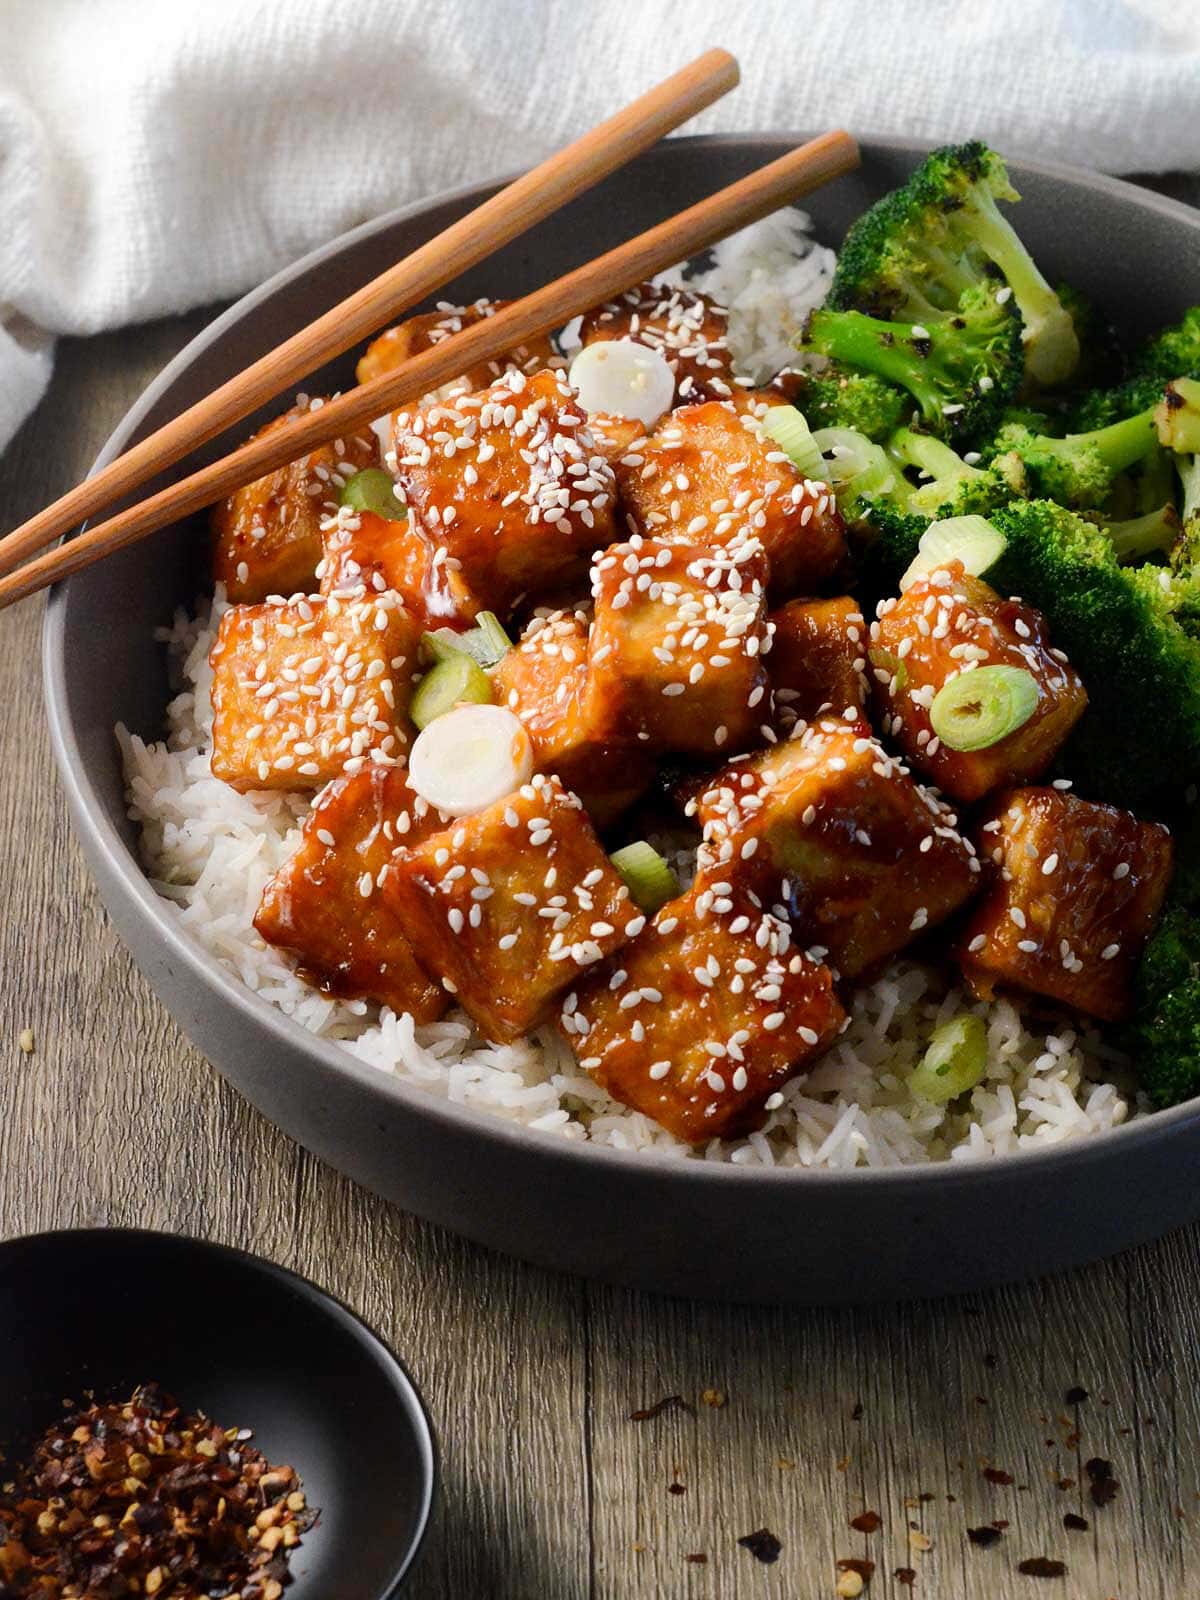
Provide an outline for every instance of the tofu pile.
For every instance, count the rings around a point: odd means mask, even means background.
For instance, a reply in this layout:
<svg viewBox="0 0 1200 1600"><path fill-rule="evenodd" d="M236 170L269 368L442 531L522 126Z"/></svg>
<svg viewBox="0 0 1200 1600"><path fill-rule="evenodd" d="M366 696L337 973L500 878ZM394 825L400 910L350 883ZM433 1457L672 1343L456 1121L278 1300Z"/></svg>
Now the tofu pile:
<svg viewBox="0 0 1200 1600"><path fill-rule="evenodd" d="M584 410L549 339L515 352L391 416L383 459L408 514L394 519L338 504L347 479L382 459L375 433L339 440L239 491L214 510L215 570L231 601L213 648L213 774L239 790L304 790L316 796L297 851L267 887L254 925L325 993L370 1000L430 1023L458 1003L487 1040L512 1041L553 1023L609 1094L691 1143L753 1131L782 1103L781 1089L844 1029L855 983L943 923L942 946L977 996L1013 987L1112 1021L1127 1014L1132 970L1160 911L1172 863L1167 830L1072 795L1067 784L1036 786L1086 706L1086 690L1037 613L952 564L921 576L868 623L848 587L845 532L829 486L803 478L760 426L766 407L786 402L782 383L752 391L736 379L722 309L694 292L644 285L583 319L582 342L632 338L662 353L676 379L675 407L650 425ZM533 745L535 774L515 792L471 817L445 817L412 789L405 761L415 733L408 714L427 629L466 629L481 610L498 614L517 641L491 673L493 698L520 718ZM1038 707L1024 725L983 750L949 750L934 734L929 707L942 685L981 664L1020 665L1037 681ZM651 803L695 831L694 883L649 918L639 910L605 848L634 839ZM415 317L379 336L358 364L364 382L498 309L483 301Z"/></svg>

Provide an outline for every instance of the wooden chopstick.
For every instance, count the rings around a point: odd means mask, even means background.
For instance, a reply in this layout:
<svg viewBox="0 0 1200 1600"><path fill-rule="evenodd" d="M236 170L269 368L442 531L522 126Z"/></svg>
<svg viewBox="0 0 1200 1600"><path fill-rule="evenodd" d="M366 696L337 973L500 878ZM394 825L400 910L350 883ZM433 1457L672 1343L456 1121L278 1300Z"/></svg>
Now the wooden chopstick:
<svg viewBox="0 0 1200 1600"><path fill-rule="evenodd" d="M331 400L280 429L268 433L0 579L0 608L74 573L205 506L324 443L365 427L370 421L433 390L476 363L497 359L507 350L558 327L637 282L681 261L859 164L858 146L848 133L838 131L814 139L688 209L410 359L400 367Z"/></svg>
<svg viewBox="0 0 1200 1600"><path fill-rule="evenodd" d="M326 362L370 336L446 282L481 261L617 169L732 89L739 81L739 65L729 52L713 48L605 121L522 176L149 436L126 449L116 460L0 540L0 573L11 571L23 559L139 487L215 435L307 377Z"/></svg>

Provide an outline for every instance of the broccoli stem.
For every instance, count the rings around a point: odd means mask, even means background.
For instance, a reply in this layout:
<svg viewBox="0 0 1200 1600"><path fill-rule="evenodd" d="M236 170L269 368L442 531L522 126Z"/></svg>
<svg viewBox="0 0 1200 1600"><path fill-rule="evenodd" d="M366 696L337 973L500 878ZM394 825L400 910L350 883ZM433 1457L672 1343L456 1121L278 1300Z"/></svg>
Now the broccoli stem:
<svg viewBox="0 0 1200 1600"><path fill-rule="evenodd" d="M885 321L854 310L844 311L816 311L810 320L807 341L811 348L840 362L872 372L908 390L913 396L926 420L931 423L943 422L942 406L924 368L929 343L913 332L915 325Z"/></svg>
<svg viewBox="0 0 1200 1600"><path fill-rule="evenodd" d="M1174 505L1168 502L1155 510L1138 517L1126 520L1101 522L1100 525L1113 547L1118 561L1124 563L1138 560L1159 552L1169 551L1177 540L1180 530L1180 519Z"/></svg>
<svg viewBox="0 0 1200 1600"><path fill-rule="evenodd" d="M1047 454L1069 459L1090 448L1096 452L1103 464L1113 476L1136 464L1158 446L1158 437L1155 427L1155 411L1150 409L1088 433L1068 435L1062 439L1044 438L1039 440L1040 448Z"/></svg>
<svg viewBox="0 0 1200 1600"><path fill-rule="evenodd" d="M1177 379L1167 385L1164 398L1155 409L1154 418L1157 433L1163 445L1180 453L1194 454L1200 450L1200 382L1187 379Z"/></svg>
<svg viewBox="0 0 1200 1600"><path fill-rule="evenodd" d="M1184 523L1190 522L1200 511L1200 455L1177 455L1175 459L1183 493L1181 516Z"/></svg>
<svg viewBox="0 0 1200 1600"><path fill-rule="evenodd" d="M887 451L906 465L915 467L931 478L936 479L960 476L972 470L955 450L940 439L905 428L896 431L888 440Z"/></svg>
<svg viewBox="0 0 1200 1600"><path fill-rule="evenodd" d="M1069 378L1079 361L1079 340L1069 313L1032 259L1010 222L1001 214L992 195L980 185L971 190L972 233L984 253L998 267L1011 289L1026 325L1027 363L1031 375L1041 384L1052 385Z"/></svg>

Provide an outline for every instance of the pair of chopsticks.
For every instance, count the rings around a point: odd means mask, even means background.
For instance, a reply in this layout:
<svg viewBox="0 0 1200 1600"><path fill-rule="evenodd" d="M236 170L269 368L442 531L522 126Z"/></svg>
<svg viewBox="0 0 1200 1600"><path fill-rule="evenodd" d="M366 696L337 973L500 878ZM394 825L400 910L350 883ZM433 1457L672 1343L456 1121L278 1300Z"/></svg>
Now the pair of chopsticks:
<svg viewBox="0 0 1200 1600"><path fill-rule="evenodd" d="M511 184L414 252L0 540L0 609L85 568L324 444L365 427L373 419L419 398L479 362L491 361L714 243L860 164L857 144L847 133L834 131L805 144L721 191L383 374L204 467L39 556L34 555L263 404L278 395L543 219L725 94L740 79L737 63L727 52L713 49Z"/></svg>

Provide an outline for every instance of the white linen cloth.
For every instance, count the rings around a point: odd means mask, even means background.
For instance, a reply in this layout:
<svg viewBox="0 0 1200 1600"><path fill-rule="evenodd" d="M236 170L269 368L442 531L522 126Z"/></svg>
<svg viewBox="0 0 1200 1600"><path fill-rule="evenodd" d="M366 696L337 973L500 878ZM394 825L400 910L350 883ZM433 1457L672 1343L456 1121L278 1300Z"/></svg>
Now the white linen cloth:
<svg viewBox="0 0 1200 1600"><path fill-rule="evenodd" d="M1200 170L1200 4L1195 0L56 0L53 0L0 0L0 449L47 385L55 335L96 331L235 295L346 227L413 199L527 164L562 144L710 45L729 47L740 59L743 83L687 131L847 127L858 134L896 133L935 143L979 134L1009 156L1040 155L1115 170Z"/></svg>

